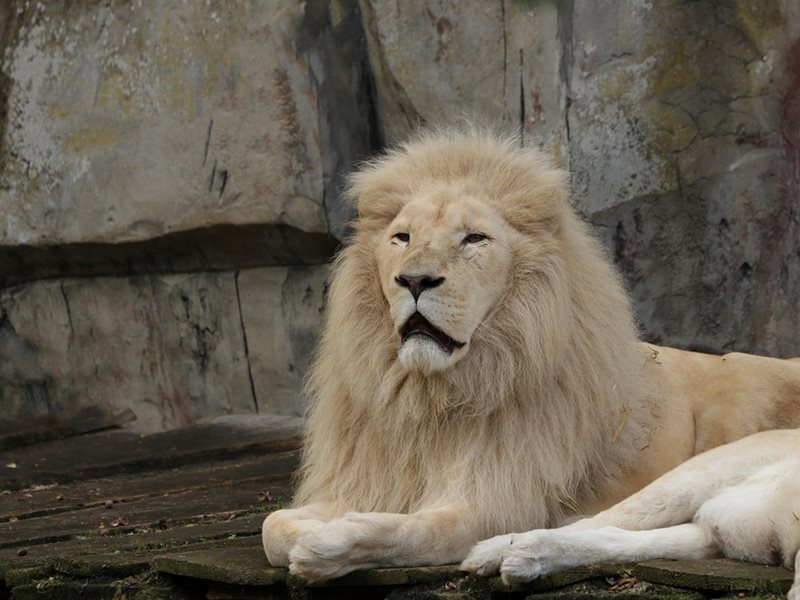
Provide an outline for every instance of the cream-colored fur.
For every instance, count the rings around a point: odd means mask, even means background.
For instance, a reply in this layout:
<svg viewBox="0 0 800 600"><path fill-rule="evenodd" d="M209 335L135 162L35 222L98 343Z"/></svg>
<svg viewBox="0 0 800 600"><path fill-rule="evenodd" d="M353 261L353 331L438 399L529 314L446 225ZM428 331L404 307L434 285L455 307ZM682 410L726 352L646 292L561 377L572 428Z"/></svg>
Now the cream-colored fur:
<svg viewBox="0 0 800 600"><path fill-rule="evenodd" d="M800 454L800 430L783 430L758 433L743 439L708 451L689 460L627 499L605 511L562 528L504 535L479 543L462 564L463 569L485 575L500 572L507 583L528 581L562 569L601 562L628 562L661 558L674 559L710 558L721 553L730 558L783 566L795 570L795 582L789 593L789 600L800 600Z"/></svg>
<svg viewBox="0 0 800 600"><path fill-rule="evenodd" d="M461 561L475 541L498 534L557 525L568 515L595 512L628 495L701 450L759 430L800 421L800 364L743 355L721 358L640 344L623 284L597 240L571 207L564 175L536 151L520 149L516 142L475 129L426 133L360 169L351 179L350 193L359 211L353 239L334 264L326 325L308 385L312 400L302 472L294 509L275 512L264 521L263 542L269 560L311 580L323 580L368 566L433 564ZM451 346L423 334L402 336L414 311L451 340Z"/></svg>

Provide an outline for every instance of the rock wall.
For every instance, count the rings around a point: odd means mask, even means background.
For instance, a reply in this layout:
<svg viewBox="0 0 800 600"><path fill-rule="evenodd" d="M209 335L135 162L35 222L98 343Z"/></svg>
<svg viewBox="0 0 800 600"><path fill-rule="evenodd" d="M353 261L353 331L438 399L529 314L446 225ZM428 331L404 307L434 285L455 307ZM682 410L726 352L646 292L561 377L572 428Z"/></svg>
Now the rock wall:
<svg viewBox="0 0 800 600"><path fill-rule="evenodd" d="M360 159L405 135L414 125L466 114L519 130L526 143L543 147L571 172L578 207L597 228L629 282L646 339L713 351L744 350L775 355L800 354L800 225L800 6L793 0L741 0L683 3L642 0L342 0L186 1L176 0L82 0L68 4L9 0L0 4L0 401L5 419L75 414L87 406L135 410L137 430L151 431L184 425L199 417L236 412L302 413L301 381L319 327L327 264L344 236L350 212L339 196L343 175Z"/></svg>
<svg viewBox="0 0 800 600"><path fill-rule="evenodd" d="M5 416L71 414L83 406L100 406L118 414L130 406L138 418L133 426L146 432L185 425L203 416L255 412L298 414L304 410L298 391L313 343L323 301L326 272L325 266L304 267L272 267L230 271L135 276L45 280L0 291L0 354L5 358L0 366L0 392Z"/></svg>
<svg viewBox="0 0 800 600"><path fill-rule="evenodd" d="M138 417L132 426L144 432L179 427L200 417L243 412L303 413L300 384L315 341L325 292L326 266L339 244L351 212L338 198L344 172L378 146L366 46L357 2L123 0L59 3L12 0L0 4L0 401L4 420L56 414L68 418L90 405L115 413L129 406Z"/></svg>
<svg viewBox="0 0 800 600"><path fill-rule="evenodd" d="M645 338L655 342L716 352L739 350L775 355L800 354L800 23L800 4L793 0L732 0L724 2L655 2L647 0L480 1L368 0L362 1L381 116L389 141L404 134L414 122L438 119L462 110L521 130L526 143L547 147L571 173L577 206L597 228L629 282Z"/></svg>

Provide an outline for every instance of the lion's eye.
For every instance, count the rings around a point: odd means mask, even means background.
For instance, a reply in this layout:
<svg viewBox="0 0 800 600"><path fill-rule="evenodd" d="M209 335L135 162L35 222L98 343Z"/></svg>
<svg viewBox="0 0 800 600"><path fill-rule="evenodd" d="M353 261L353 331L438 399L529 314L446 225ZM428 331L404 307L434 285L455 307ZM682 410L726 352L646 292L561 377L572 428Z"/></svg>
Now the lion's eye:
<svg viewBox="0 0 800 600"><path fill-rule="evenodd" d="M410 235L408 233L404 232L397 232L399 233L395 233L392 237L393 240L396 240L404 243L408 243L410 239Z"/></svg>
<svg viewBox="0 0 800 600"><path fill-rule="evenodd" d="M479 233L471 233L463 238L462 243L465 244L475 244L483 241L489 239L486 235Z"/></svg>

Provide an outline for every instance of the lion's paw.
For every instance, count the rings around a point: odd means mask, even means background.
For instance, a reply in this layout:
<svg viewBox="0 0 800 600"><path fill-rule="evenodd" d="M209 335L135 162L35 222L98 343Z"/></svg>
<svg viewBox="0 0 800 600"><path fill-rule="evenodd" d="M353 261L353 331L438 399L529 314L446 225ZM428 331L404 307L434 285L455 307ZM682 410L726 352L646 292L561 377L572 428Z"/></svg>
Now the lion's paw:
<svg viewBox="0 0 800 600"><path fill-rule="evenodd" d="M472 549L459 568L484 576L500 573L504 582L510 584L527 582L558 570L566 566L562 564L564 547L563 541L558 534L544 530L536 530L527 533L503 535L481 542Z"/></svg>
<svg viewBox="0 0 800 600"><path fill-rule="evenodd" d="M537 530L515 536L514 543L507 551L500 567L500 571L503 581L508 584L527 582L561 569L567 566L564 562L566 549L558 533L542 530Z"/></svg>
<svg viewBox="0 0 800 600"><path fill-rule="evenodd" d="M369 520L359 513L350 513L329 522L319 529L302 535L289 553L289 572L312 582L317 582L339 577L357 569L374 566L364 560L365 550L369 550Z"/></svg>
<svg viewBox="0 0 800 600"><path fill-rule="evenodd" d="M262 542L268 561L272 566L285 567L289 565L289 553L299 536L311 531L317 530L324 526L323 522L306 516L298 509L285 509L271 513L265 520L262 526Z"/></svg>
<svg viewBox="0 0 800 600"><path fill-rule="evenodd" d="M289 553L289 570L291 574L296 575L311 582L325 581L343 575L349 571L344 559L346 551L334 548L325 540L319 541L316 535L309 535L298 541ZM340 548L346 548L343 544Z"/></svg>
<svg viewBox="0 0 800 600"><path fill-rule="evenodd" d="M514 584L527 582L536 579L544 574L542 566L535 557L516 555L508 556L504 559L500 568L501 577L504 583L509 584Z"/></svg>
<svg viewBox="0 0 800 600"><path fill-rule="evenodd" d="M795 583L789 591L787 595L787 600L800 600L800 583Z"/></svg>
<svg viewBox="0 0 800 600"><path fill-rule="evenodd" d="M470 551L467 557L460 565L461 570L472 572L482 576L486 576L496 574L499 570L507 549L511 546L512 540L515 534L508 534L490 538L475 545Z"/></svg>

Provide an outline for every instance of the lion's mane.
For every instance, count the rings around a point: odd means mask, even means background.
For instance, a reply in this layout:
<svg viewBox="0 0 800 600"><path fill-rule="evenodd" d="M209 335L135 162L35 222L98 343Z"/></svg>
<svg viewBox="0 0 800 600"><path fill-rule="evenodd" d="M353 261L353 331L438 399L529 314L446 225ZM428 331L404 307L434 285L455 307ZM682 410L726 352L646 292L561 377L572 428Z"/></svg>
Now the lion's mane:
<svg viewBox="0 0 800 600"><path fill-rule="evenodd" d="M359 210L352 240L334 262L326 324L307 386L311 404L297 506L327 499L343 510L408 512L449 502L457 502L480 519L486 536L555 524L578 503L589 499L634 458L646 441L652 416L641 396L639 377L643 361L629 301L619 277L603 249L570 204L565 175L535 150L520 148L517 139L501 137L475 127L428 131L360 168L350 180L349 194ZM509 224L524 234L514 249L514 279L505 296L475 332L468 354L448 370L429 376L407 371L397 362L398 341L379 282L375 249L381 233L413 194L444 182L457 182L482 193Z"/></svg>

